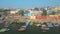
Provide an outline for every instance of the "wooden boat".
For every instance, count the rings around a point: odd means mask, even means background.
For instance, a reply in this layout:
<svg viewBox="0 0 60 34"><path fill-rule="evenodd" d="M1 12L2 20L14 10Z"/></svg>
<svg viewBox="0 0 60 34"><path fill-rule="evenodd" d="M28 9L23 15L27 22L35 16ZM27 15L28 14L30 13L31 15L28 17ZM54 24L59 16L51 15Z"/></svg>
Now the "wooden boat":
<svg viewBox="0 0 60 34"><path fill-rule="evenodd" d="M41 29L45 30L49 30L49 27L45 25L42 25Z"/></svg>
<svg viewBox="0 0 60 34"><path fill-rule="evenodd" d="M0 28L0 32L5 32L11 29L3 28L1 30Z"/></svg>
<svg viewBox="0 0 60 34"><path fill-rule="evenodd" d="M26 26L21 26L23 27L18 28L18 31L26 31Z"/></svg>

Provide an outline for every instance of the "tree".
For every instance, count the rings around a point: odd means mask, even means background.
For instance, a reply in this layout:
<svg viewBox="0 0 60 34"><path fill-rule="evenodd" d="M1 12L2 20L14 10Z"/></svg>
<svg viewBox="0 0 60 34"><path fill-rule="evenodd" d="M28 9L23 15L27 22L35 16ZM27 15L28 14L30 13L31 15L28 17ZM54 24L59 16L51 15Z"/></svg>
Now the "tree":
<svg viewBox="0 0 60 34"><path fill-rule="evenodd" d="M43 11L42 15L45 16L47 15L47 10L43 9Z"/></svg>
<svg viewBox="0 0 60 34"><path fill-rule="evenodd" d="M57 13L54 11L52 11L52 15L55 15Z"/></svg>
<svg viewBox="0 0 60 34"><path fill-rule="evenodd" d="M0 10L0 14L3 14L3 10L1 8Z"/></svg>
<svg viewBox="0 0 60 34"><path fill-rule="evenodd" d="M35 8L33 9L39 11L39 8Z"/></svg>
<svg viewBox="0 0 60 34"><path fill-rule="evenodd" d="M4 11L3 9L4 15L8 15L8 11L10 11L10 9L5 9Z"/></svg>
<svg viewBox="0 0 60 34"><path fill-rule="evenodd" d="M23 17L24 15L24 10L19 10L19 15L20 13Z"/></svg>

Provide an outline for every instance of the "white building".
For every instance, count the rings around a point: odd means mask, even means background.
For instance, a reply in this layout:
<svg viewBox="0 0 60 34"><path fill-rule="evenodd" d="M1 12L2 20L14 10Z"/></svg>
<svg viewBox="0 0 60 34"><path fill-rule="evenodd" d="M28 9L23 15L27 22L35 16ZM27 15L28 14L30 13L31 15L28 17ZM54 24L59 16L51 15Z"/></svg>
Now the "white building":
<svg viewBox="0 0 60 34"><path fill-rule="evenodd" d="M20 9L16 10L12 10L11 9L10 14L14 14L18 12Z"/></svg>
<svg viewBox="0 0 60 34"><path fill-rule="evenodd" d="M39 10L40 11L34 10L29 10L31 15L35 15L40 14L43 12Z"/></svg>

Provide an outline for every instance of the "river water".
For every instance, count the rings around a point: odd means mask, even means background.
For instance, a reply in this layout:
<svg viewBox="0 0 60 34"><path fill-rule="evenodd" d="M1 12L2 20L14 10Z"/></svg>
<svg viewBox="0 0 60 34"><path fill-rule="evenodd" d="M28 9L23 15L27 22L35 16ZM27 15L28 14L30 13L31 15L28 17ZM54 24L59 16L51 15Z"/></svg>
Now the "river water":
<svg viewBox="0 0 60 34"><path fill-rule="evenodd" d="M10 30L6 32L1 32L0 34L60 34L60 30L58 31L54 31L56 30L52 28L51 30L44 32L42 32L44 31L39 28L41 27L29 26L28 26L26 31L20 32L18 31L16 27L10 27Z"/></svg>

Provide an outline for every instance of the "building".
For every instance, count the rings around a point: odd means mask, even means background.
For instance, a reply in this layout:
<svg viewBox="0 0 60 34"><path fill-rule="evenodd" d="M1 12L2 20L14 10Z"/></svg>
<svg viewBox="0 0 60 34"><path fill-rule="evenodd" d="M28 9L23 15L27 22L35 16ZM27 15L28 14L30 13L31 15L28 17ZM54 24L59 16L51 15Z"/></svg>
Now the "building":
<svg viewBox="0 0 60 34"><path fill-rule="evenodd" d="M14 14L18 12L20 9L15 10L17 9L12 9L10 12L10 14Z"/></svg>

